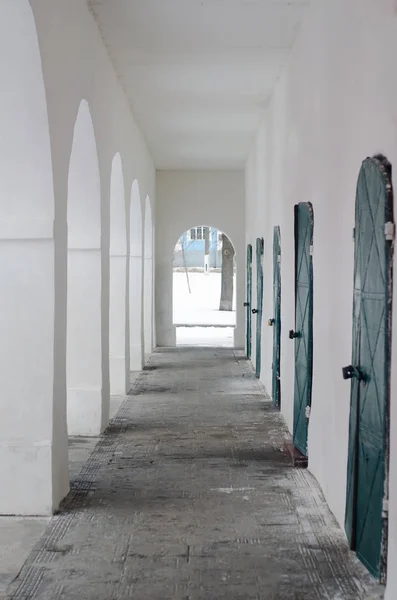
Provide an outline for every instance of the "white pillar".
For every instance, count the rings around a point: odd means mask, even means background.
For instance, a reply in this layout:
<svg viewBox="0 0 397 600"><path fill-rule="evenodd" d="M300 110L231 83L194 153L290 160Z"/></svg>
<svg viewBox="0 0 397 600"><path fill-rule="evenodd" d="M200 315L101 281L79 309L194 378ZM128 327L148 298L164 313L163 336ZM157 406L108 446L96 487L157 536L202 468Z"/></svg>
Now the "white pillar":
<svg viewBox="0 0 397 600"><path fill-rule="evenodd" d="M144 347L145 363L153 349L153 257L145 257L144 264Z"/></svg>
<svg viewBox="0 0 397 600"><path fill-rule="evenodd" d="M0 2L0 46L2 89L0 95L1 130L0 137L0 446L0 514L25 515L50 515L69 490L65 392L65 305L66 231L58 231L59 218L54 222L54 185L46 100L37 33L30 3L23 0Z"/></svg>
<svg viewBox="0 0 397 600"><path fill-rule="evenodd" d="M126 318L126 286L127 272L126 255L110 255L110 321L109 338L110 360L110 393L113 395L124 395L127 391L128 379L127 375L128 371L128 366L126 363L126 345L127 333L126 329L127 325Z"/></svg>
<svg viewBox="0 0 397 600"><path fill-rule="evenodd" d="M107 426L109 407L103 401L102 395L101 316L101 249L69 248L68 253L68 291L67 354L67 376L68 388L67 403L68 429L69 435L98 435Z"/></svg>
<svg viewBox="0 0 397 600"><path fill-rule="evenodd" d="M35 515L50 515L69 490L66 423L63 406L56 407L54 389L54 341L55 314L54 240L45 233L36 232L36 237L28 236L24 233L35 228L26 223L1 222L0 227L0 278L1 284L0 305L0 373L1 389L0 412L1 416L0 461L0 514ZM42 230L48 230L44 222ZM52 222L47 224L52 231Z"/></svg>
<svg viewBox="0 0 397 600"><path fill-rule="evenodd" d="M160 347L176 347L176 328L173 324L173 277L172 258L158 256L156 263L156 285L155 289L156 299L156 323L157 345Z"/></svg>
<svg viewBox="0 0 397 600"><path fill-rule="evenodd" d="M130 367L131 371L140 371L143 366L143 357L142 322L143 318L142 311L142 297L143 279L142 256L130 256L130 260L129 267L130 271L129 280L129 289L130 309L129 313L130 339Z"/></svg>

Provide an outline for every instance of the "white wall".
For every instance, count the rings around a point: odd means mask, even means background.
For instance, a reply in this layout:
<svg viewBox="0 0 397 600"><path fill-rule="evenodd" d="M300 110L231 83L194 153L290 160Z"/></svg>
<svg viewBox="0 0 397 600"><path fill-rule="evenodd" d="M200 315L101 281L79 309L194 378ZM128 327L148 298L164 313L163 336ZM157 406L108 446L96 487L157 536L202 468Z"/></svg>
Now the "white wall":
<svg viewBox="0 0 397 600"><path fill-rule="evenodd" d="M113 159L112 167L110 197L110 303L109 320L110 362L110 394L122 395L128 392L129 378L129 360L127 354L127 347L126 338L128 334L126 329L127 299L127 210L122 163L118 152Z"/></svg>
<svg viewBox="0 0 397 600"><path fill-rule="evenodd" d="M235 347L244 347L244 313L243 304L245 296L244 270L245 266L244 233L244 224L245 220L244 209L245 196L243 171L157 171L156 234L156 323L157 345L162 346L176 346L176 336L172 313L172 263L175 244L185 230L201 224L218 228L229 236L235 248L237 267L237 307L235 337Z"/></svg>
<svg viewBox="0 0 397 600"><path fill-rule="evenodd" d="M129 356L130 371L137 371L141 370L144 363L143 315L143 229L142 208L138 181L134 180L131 190L129 217L128 225L129 255L128 288L128 296L129 332L128 339L129 349L126 351Z"/></svg>
<svg viewBox="0 0 397 600"><path fill-rule="evenodd" d="M153 252L154 248L153 229L153 219L151 201L148 195L145 200L144 227L144 249L143 272L143 324L144 346L144 361L146 362L150 355L154 347L153 340L153 334L154 330L153 323L154 293L154 267Z"/></svg>
<svg viewBox="0 0 397 600"><path fill-rule="evenodd" d="M1 4L1 67L5 77L0 102L3 117L0 150L1 164L11 161L12 168L6 168L0 179L5 204L0 206L0 242L4 247L2 269L1 341L2 371L2 415L0 476L7 493L1 494L0 513L47 514L56 507L68 488L68 470L66 428L66 358L67 212L69 166L75 121L82 100L86 101L92 118L100 175L100 278L102 283L97 304L101 308L100 347L102 407L109 403L109 313L110 175L113 156L119 151L123 165L125 190L131 190L132 182L137 179L143 197L150 196L153 210L155 203L155 173L152 160L111 64L96 24L84 0L30 0L5 0ZM36 492L34 496L21 492L20 482Z"/></svg>
<svg viewBox="0 0 397 600"><path fill-rule="evenodd" d="M273 225L281 226L282 314L281 384L282 410L291 429L292 423L294 363L294 344L288 338L288 330L294 326L294 280L293 207L296 202L311 201L314 207L314 356L313 403L309 429L309 467L320 483L331 508L340 524L344 525L350 385L341 378L341 367L350 363L351 353L354 202L356 182L362 159L382 151L397 168L396 104L397 92L397 73L393 64L397 49L397 14L392 0L318 0L311 7L299 36L287 70L280 79L246 165L246 242L254 244L256 235L265 235L265 287L262 356L262 379L271 391L272 329L267 327L267 318L272 315L272 259ZM389 569L388 599L395 599L397 592L397 426L395 398L397 390L397 364L392 373L392 414ZM394 321L393 354L397 356L397 317Z"/></svg>

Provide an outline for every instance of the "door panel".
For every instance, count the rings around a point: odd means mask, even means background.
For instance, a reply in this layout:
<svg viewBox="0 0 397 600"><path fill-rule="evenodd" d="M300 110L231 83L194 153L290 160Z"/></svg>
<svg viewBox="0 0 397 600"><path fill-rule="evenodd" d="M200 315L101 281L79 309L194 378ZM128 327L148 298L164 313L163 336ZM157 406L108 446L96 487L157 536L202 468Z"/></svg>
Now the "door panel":
<svg viewBox="0 0 397 600"><path fill-rule="evenodd" d="M390 173L383 163L371 157L363 162L357 183L355 225L352 365L349 374L344 373L345 378L351 378L351 397L346 512L346 530L351 547L373 575L382 580L385 574L386 552L382 553L387 519L382 513L384 499L387 495L386 476L387 459L391 342L391 294L393 239L387 239L387 223L393 223L393 199Z"/></svg>
<svg viewBox="0 0 397 600"><path fill-rule="evenodd" d="M313 346L313 271L312 258L313 236L313 209L311 203L300 203L295 208L295 331L289 334L295 341L295 376L294 399L294 418L293 439L294 445L307 457L308 412L311 405Z"/></svg>
<svg viewBox="0 0 397 600"><path fill-rule="evenodd" d="M272 321L273 329L273 349L272 372L272 396L274 404L279 407L281 402L280 375L281 330L281 250L280 227L274 227L273 250L273 317Z"/></svg>
<svg viewBox="0 0 397 600"><path fill-rule="evenodd" d="M246 269L247 291L246 304L245 302L246 310L246 354L248 359L252 358L251 357L252 339L252 312L251 314L252 306L252 245L249 244L247 247L247 260Z"/></svg>
<svg viewBox="0 0 397 600"><path fill-rule="evenodd" d="M263 298L263 262L264 242L263 238L257 238L256 243L257 283L257 289L256 330L256 377L259 378L261 371L261 340L262 320Z"/></svg>

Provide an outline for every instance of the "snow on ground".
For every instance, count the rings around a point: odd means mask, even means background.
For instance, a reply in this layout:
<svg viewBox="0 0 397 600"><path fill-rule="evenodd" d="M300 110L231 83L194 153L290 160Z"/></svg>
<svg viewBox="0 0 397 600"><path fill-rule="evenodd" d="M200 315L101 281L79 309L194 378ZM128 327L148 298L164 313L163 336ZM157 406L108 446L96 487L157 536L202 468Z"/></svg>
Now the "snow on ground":
<svg viewBox="0 0 397 600"><path fill-rule="evenodd" d="M191 291L190 295L187 283L186 272L174 272L173 277L173 321L175 325L212 325L235 326L236 321L235 302L235 284L234 287L234 294L233 311L219 311L219 307L221 286L221 273L211 273L207 275L203 273L188 273Z"/></svg>
<svg viewBox="0 0 397 600"><path fill-rule="evenodd" d="M221 273L211 273L207 275L193 272L188 274L191 293L189 291L185 272L173 272L173 321L176 326L177 345L233 347L234 343L234 328L236 320L235 299L236 277L234 283L234 294L233 311L219 311L221 284ZM184 328L183 325L190 325Z"/></svg>
<svg viewBox="0 0 397 600"><path fill-rule="evenodd" d="M176 342L177 346L194 346L217 347L234 347L234 327L176 327Z"/></svg>

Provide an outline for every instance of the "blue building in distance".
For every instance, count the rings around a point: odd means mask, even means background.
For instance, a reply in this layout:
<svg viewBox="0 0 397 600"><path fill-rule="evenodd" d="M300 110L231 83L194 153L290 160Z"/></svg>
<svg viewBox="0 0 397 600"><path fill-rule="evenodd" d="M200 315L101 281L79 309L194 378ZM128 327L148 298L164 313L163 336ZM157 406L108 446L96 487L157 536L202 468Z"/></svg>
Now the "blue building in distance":
<svg viewBox="0 0 397 600"><path fill-rule="evenodd" d="M205 226L198 226L185 231L177 243L174 250L173 268L204 268L205 236ZM222 264L222 232L215 228L209 227L210 255L209 268L221 268Z"/></svg>

